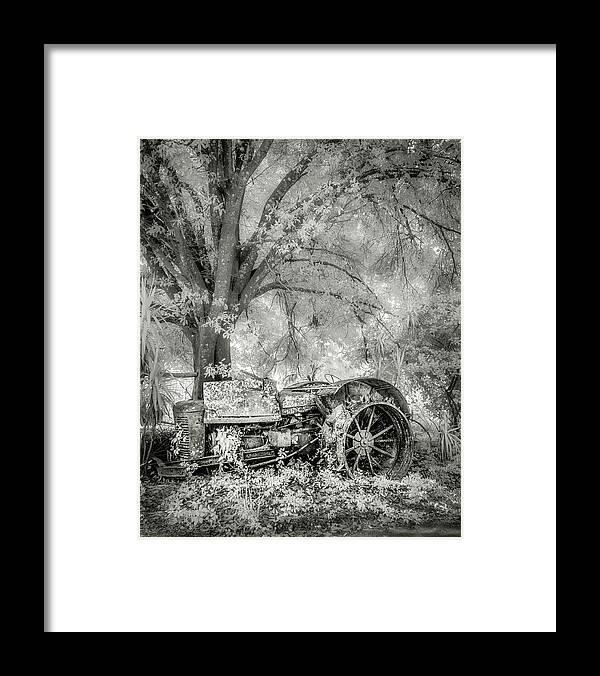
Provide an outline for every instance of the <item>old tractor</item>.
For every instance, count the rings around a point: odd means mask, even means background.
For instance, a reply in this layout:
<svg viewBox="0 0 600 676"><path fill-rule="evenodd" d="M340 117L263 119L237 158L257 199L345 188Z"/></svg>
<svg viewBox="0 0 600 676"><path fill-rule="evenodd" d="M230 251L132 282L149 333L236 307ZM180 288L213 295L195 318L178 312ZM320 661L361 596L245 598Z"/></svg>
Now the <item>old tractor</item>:
<svg viewBox="0 0 600 676"><path fill-rule="evenodd" d="M351 477L358 473L374 475L389 475L392 471L399 478L407 472L412 459L413 445L410 408L402 394L391 384L376 378L363 377L332 382L314 381L297 383L278 392L273 380L265 379L231 380L204 383L203 399L177 402L173 407L175 431L170 448L162 457L157 453L152 459L154 469L161 477L182 477L205 468L244 466L251 468L265 467L297 457L326 461Z"/></svg>

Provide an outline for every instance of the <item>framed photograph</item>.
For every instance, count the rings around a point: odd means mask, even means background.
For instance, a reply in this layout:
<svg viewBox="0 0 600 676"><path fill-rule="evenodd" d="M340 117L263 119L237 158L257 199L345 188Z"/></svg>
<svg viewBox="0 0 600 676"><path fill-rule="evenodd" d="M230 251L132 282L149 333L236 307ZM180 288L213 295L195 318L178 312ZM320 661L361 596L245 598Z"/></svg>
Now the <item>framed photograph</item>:
<svg viewBox="0 0 600 676"><path fill-rule="evenodd" d="M46 438L46 631L540 631L555 632L555 261L556 45L337 45L46 45L46 210L50 402Z"/></svg>

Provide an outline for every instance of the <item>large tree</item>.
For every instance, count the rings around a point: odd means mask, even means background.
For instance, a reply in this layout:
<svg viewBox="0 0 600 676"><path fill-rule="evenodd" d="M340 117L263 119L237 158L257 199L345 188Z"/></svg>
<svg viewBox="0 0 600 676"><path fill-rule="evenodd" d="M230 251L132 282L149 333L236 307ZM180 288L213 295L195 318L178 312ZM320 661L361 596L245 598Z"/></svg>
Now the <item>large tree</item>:
<svg viewBox="0 0 600 676"><path fill-rule="evenodd" d="M144 140L141 144L141 243L144 262L164 296L164 319L178 325L191 342L196 378L193 397L201 397L203 380L224 374L231 361L230 339L237 321L255 299L276 289L289 294L320 294L350 306L359 323L365 313L374 313L381 305L353 259L345 253L345 243L356 234L357 227L370 228L380 227L389 239L385 264L399 266L406 282L410 285L410 266L427 252L439 276L453 281L459 273L460 148L457 141L394 141L384 140L320 141L224 140Z"/></svg>

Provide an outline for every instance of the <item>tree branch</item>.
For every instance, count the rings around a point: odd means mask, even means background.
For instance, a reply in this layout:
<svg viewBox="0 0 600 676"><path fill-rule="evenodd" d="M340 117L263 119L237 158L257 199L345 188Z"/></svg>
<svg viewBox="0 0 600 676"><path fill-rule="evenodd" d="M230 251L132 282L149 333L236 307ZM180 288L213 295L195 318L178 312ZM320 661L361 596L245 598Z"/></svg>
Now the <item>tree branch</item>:
<svg viewBox="0 0 600 676"><path fill-rule="evenodd" d="M174 229L178 244L186 250L182 255L187 267L192 262L203 278L203 283L205 283L205 278L212 279L212 270L210 260L208 256L203 229L193 228L196 240L199 250L199 258L200 266L198 266L189 248L189 243L181 241L184 237L176 221ZM172 204L176 198L177 204L173 204L175 211L179 213L184 221L190 220L185 218L186 206L182 199L183 192L185 191L190 195L199 218L203 212L202 202L194 189L179 176L173 167L163 165L173 186L173 191L170 197ZM175 189L179 191L179 195L175 195Z"/></svg>
<svg viewBox="0 0 600 676"><path fill-rule="evenodd" d="M254 153L251 159L246 164L246 165L240 173L240 181L245 185L252 176L267 154L273 142L273 139L264 139L261 143L258 149ZM253 147L254 142L250 143Z"/></svg>
<svg viewBox="0 0 600 676"><path fill-rule="evenodd" d="M380 311L390 315L391 313L380 306L362 300L350 299L346 298L340 294L326 290L313 289L294 285L289 285L281 281L277 281L265 285L258 289L257 293L253 296L253 300L273 290L279 290L330 296L349 304L351 307L361 306Z"/></svg>
<svg viewBox="0 0 600 676"><path fill-rule="evenodd" d="M353 274L348 270L337 264L327 261L319 260L315 260L307 258L298 258L294 259L288 259L282 262L285 264L287 263L306 262L312 265L321 265L334 268L340 271L346 275L351 279L366 288L369 293L376 297L376 295L364 280L358 276Z"/></svg>
<svg viewBox="0 0 600 676"><path fill-rule="evenodd" d="M445 230L456 234L461 235L461 232L448 226L444 226L427 216L423 214L418 212L413 208L405 204L404 204L399 208L403 209L407 209L419 217L422 218L441 230Z"/></svg>
<svg viewBox="0 0 600 676"><path fill-rule="evenodd" d="M274 216L277 208L286 194L302 177L316 152L315 145L284 177L270 195L265 204L257 227L252 236L245 245L246 252L239 271L239 291L243 290L250 280L258 255L258 244L260 239L272 228L275 221Z"/></svg>

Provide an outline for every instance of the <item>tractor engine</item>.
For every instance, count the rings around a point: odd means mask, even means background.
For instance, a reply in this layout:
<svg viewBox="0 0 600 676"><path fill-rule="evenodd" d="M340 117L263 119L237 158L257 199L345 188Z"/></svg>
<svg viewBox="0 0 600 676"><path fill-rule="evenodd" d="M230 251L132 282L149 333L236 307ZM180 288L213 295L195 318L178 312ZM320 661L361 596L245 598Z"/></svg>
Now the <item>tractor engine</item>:
<svg viewBox="0 0 600 676"><path fill-rule="evenodd" d="M174 415L178 438L177 453L178 459L192 462L200 467L221 464L249 464L253 466L264 466L275 463L281 455L306 455L317 450L323 416L315 404L315 396L310 393L301 393L285 390L278 394L273 381L265 380L239 380L208 382L204 384L204 401L178 402L174 407Z"/></svg>

